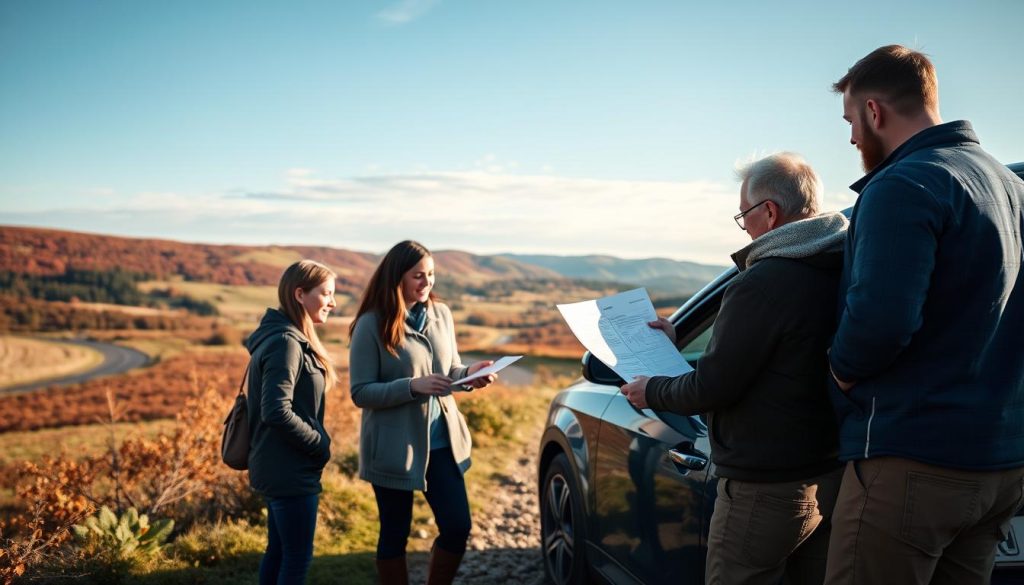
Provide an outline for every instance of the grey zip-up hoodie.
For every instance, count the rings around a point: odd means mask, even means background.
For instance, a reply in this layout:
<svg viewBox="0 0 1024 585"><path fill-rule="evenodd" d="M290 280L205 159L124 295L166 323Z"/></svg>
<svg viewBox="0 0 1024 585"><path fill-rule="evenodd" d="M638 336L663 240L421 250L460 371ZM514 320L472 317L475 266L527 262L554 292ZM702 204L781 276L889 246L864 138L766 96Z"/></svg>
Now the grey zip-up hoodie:
<svg viewBox="0 0 1024 585"><path fill-rule="evenodd" d="M288 497L320 493L322 469L330 457L330 438L323 425L324 417L325 376L306 337L278 310L268 309L259 326L246 341L251 357L248 375L248 402L251 439L249 461L249 476L251 487L265 497Z"/></svg>

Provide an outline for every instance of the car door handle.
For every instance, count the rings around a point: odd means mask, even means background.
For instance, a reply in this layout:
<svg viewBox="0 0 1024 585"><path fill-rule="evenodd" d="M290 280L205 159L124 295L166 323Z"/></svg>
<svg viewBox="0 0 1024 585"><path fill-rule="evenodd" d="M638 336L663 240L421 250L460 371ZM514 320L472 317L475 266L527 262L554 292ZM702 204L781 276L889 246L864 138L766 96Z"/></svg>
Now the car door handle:
<svg viewBox="0 0 1024 585"><path fill-rule="evenodd" d="M669 449L668 452L670 459L677 464L688 469L699 471L705 469L709 462L709 458L705 456L692 453L685 453L675 449Z"/></svg>

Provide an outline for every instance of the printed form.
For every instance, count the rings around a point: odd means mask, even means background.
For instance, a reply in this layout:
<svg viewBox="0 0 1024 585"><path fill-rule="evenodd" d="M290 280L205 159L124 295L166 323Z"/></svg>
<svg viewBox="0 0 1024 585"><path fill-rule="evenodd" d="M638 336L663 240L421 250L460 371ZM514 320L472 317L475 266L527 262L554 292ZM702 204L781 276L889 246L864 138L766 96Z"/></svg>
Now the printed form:
<svg viewBox="0 0 1024 585"><path fill-rule="evenodd" d="M483 368L472 374L453 382L452 384L462 384L487 375L492 373L496 373L508 366L514 363L523 357L521 354L517 356L508 356L502 357L496 361L490 366Z"/></svg>
<svg viewBox="0 0 1024 585"><path fill-rule="evenodd" d="M573 333L586 349L608 366L627 382L639 376L677 376L693 370L660 329L651 328L647 323L657 319L657 315L645 288L639 288L603 298L557 306Z"/></svg>

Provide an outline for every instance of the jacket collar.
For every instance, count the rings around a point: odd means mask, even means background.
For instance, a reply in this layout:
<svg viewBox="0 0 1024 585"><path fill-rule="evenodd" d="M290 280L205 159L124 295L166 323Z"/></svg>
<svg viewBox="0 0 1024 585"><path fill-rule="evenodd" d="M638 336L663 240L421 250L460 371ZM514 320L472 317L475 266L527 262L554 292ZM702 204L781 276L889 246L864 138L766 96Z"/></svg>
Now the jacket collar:
<svg viewBox="0 0 1024 585"><path fill-rule="evenodd" d="M775 257L796 259L810 257L822 253L841 251L843 246L849 222L843 214L835 212L822 214L809 218L785 224L764 234L731 256L740 271L745 270L761 259Z"/></svg>
<svg viewBox="0 0 1024 585"><path fill-rule="evenodd" d="M304 348L308 348L309 344L308 340L305 336L288 318L285 314L277 309L268 308L256 330L250 335L246 342L246 346L250 353L253 353L258 346L266 339L272 335L283 333L288 334L295 338Z"/></svg>
<svg viewBox="0 0 1024 585"><path fill-rule="evenodd" d="M969 143L980 144L970 122L963 120L958 120L929 127L919 132L907 140L893 151L885 160L849 187L854 191L860 193L874 177L891 165L919 150L958 143Z"/></svg>

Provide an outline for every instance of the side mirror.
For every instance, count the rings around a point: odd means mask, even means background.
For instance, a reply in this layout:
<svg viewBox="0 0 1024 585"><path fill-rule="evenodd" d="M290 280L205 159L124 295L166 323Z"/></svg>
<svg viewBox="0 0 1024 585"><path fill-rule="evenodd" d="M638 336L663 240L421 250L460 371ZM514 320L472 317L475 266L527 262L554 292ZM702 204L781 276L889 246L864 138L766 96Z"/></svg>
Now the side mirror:
<svg viewBox="0 0 1024 585"><path fill-rule="evenodd" d="M586 352L582 359L582 363L583 377L588 381L596 384L609 385L620 387L626 383L621 377L599 359L594 356L589 352Z"/></svg>

